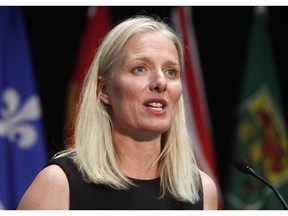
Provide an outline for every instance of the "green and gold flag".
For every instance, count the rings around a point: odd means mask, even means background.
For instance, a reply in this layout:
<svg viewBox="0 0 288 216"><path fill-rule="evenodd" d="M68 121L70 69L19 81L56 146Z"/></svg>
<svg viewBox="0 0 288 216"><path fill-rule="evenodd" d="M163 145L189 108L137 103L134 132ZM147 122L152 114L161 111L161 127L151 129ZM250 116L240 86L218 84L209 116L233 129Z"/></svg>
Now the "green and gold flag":
<svg viewBox="0 0 288 216"><path fill-rule="evenodd" d="M280 93L277 78L277 71L273 57L273 53L266 24L266 7L255 7L255 16L253 20L246 64L240 102L237 115L237 125L236 136L233 155L234 158L240 157L248 160L255 171L273 185L280 193L286 201L288 198L288 148L287 133L284 116L282 114ZM241 173L232 166L228 169L230 175L228 189L226 195L226 209L270 209L275 210L283 208L277 197L270 188L256 178Z"/></svg>

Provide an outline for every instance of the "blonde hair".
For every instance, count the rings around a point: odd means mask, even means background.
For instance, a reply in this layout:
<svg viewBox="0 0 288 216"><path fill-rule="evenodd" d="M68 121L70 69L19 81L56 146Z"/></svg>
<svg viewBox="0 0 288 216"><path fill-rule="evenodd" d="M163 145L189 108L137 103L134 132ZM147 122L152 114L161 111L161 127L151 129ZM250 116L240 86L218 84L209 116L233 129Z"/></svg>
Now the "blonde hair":
<svg viewBox="0 0 288 216"><path fill-rule="evenodd" d="M76 152L74 159L87 180L91 182L105 184L117 189L127 189L132 184L131 180L122 173L116 161L116 154L112 140L111 127L111 122L109 110L100 100L97 94L99 76L103 77L101 81L108 82L112 75L111 68L121 53L123 46L130 37L135 34L154 31L159 31L172 40L177 48L181 72L183 69L183 49L181 43L175 33L167 24L162 21L149 17L138 16L124 21L112 29L104 39L97 52L85 80L81 95L80 108L76 123L75 140L75 149L68 152ZM167 191L175 198L180 201L187 201L194 203L199 200L200 180L200 174L194 156L192 149L189 135L187 130L183 98L181 95L175 116L174 122L169 130L162 134L161 143L162 147L161 152L155 163L159 164L161 175L161 184L162 198Z"/></svg>

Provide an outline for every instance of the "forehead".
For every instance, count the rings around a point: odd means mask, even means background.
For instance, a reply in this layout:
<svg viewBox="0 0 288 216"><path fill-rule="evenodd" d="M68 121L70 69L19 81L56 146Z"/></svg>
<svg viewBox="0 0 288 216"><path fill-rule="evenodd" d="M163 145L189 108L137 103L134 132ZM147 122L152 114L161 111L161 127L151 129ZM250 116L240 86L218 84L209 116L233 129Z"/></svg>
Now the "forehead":
<svg viewBox="0 0 288 216"><path fill-rule="evenodd" d="M135 53L141 53L146 51L153 52L158 52L159 54L164 53L170 53L171 55L175 55L175 53L178 57L178 50L177 50L173 40L160 31L154 31L150 32L138 33L136 34L131 36L126 42L122 50L123 53L126 54L133 53L135 56Z"/></svg>

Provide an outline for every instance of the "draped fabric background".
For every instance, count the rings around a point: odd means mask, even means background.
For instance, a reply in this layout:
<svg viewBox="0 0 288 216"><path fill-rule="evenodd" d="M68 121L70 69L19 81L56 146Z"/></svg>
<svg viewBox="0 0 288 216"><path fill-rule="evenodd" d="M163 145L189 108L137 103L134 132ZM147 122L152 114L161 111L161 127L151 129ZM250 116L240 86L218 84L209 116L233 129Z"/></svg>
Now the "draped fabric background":
<svg viewBox="0 0 288 216"><path fill-rule="evenodd" d="M211 125L213 136L214 148L219 175L221 188L225 191L228 179L227 174L227 166L231 164L232 141L236 124L236 111L240 98L241 85L243 77L254 7L250 6L194 6L193 11L193 22L201 64L203 80L205 84L207 103L210 113ZM35 71L35 77L43 109L43 115L47 141L47 148L50 156L65 147L65 115L68 86L74 70L82 36L83 36L87 15L87 7L65 6L34 7L23 6L28 31ZM268 7L268 28L277 68L277 74L279 81L280 94L282 101L283 118L287 121L288 100L287 96L288 90L286 86L288 79L288 6L278 7ZM113 23L117 23L126 17L141 13L156 14L162 17L169 17L172 7L138 7L115 6L111 8Z"/></svg>
<svg viewBox="0 0 288 216"><path fill-rule="evenodd" d="M288 147L287 124L283 116L282 105L282 99L280 96L278 80L274 54L271 44L271 40L268 33L267 24L267 8L263 7L255 7L253 21L251 27L250 36L241 91L241 95L237 111L237 116L238 122L235 131L235 137L232 144L234 149L232 153L236 157L242 157L249 161L255 171L270 182L282 195L284 199L288 200ZM227 193L227 208L232 209L283 209L282 205L272 192L265 184L261 184L255 179L241 173L231 166L229 170L229 179Z"/></svg>
<svg viewBox="0 0 288 216"><path fill-rule="evenodd" d="M0 209L15 209L22 196L37 174L40 171L47 161L46 137L43 128L43 118L42 109L40 103L40 97L36 89L35 84L33 65L33 61L31 60L30 49L26 27L21 7L0 7Z"/></svg>

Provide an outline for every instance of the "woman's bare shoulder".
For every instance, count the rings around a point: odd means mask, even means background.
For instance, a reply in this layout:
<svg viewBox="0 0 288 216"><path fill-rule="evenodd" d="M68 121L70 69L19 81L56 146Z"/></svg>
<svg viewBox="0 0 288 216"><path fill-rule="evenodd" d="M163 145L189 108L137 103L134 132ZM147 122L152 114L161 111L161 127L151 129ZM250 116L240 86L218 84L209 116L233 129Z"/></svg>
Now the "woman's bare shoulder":
<svg viewBox="0 0 288 216"><path fill-rule="evenodd" d="M216 185L214 181L209 175L202 171L200 171L200 173L202 181L203 188L204 204L204 210L217 210L218 206L218 196L217 189Z"/></svg>
<svg viewBox="0 0 288 216"><path fill-rule="evenodd" d="M18 206L17 210L28 209L40 209L44 210L45 209L49 210L56 209L69 209L69 185L68 180L63 170L57 165L49 165L40 172L39 173L34 180L23 196Z"/></svg>

